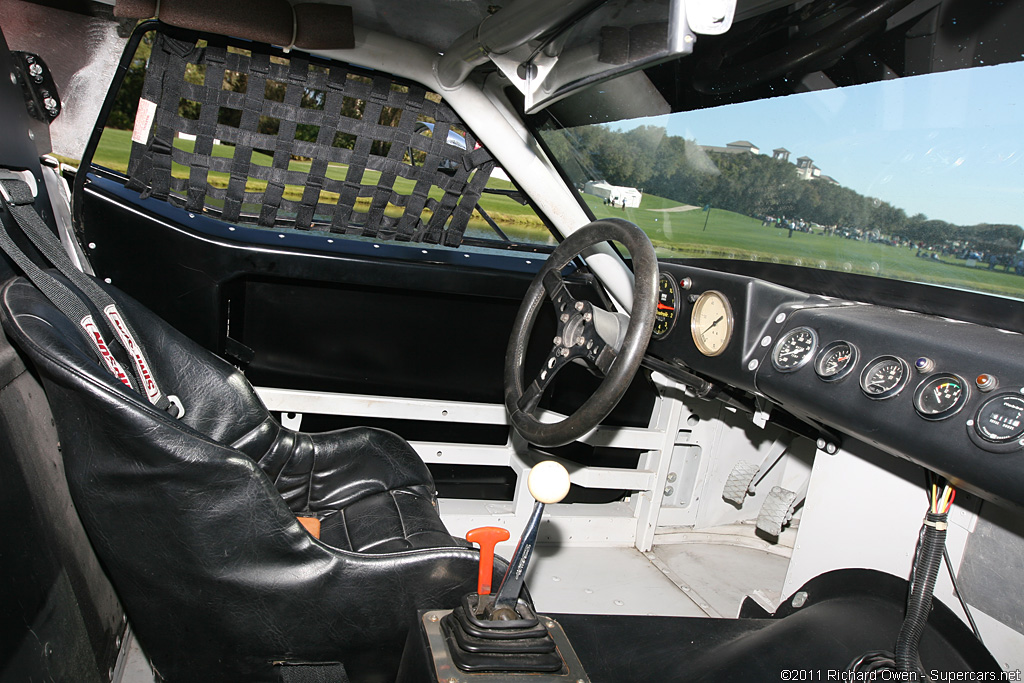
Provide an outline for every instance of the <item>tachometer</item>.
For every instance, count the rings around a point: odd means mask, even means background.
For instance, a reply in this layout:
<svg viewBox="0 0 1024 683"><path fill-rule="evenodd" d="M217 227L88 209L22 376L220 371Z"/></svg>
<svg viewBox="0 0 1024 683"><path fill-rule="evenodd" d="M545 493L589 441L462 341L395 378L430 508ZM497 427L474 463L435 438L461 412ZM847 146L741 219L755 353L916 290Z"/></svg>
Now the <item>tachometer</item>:
<svg viewBox="0 0 1024 683"><path fill-rule="evenodd" d="M813 356L816 348L818 339L817 334L814 330L808 327L798 327L780 337L774 348L772 355L772 365L781 372L793 372L804 366Z"/></svg>
<svg viewBox="0 0 1024 683"><path fill-rule="evenodd" d="M691 314L691 334L694 342L700 352L708 356L717 356L725 350L731 338L734 322L731 306L723 294L717 291L709 290L700 295L695 302Z"/></svg>
<svg viewBox="0 0 1024 683"><path fill-rule="evenodd" d="M859 356L857 348L848 342L839 340L830 343L819 352L815 362L815 371L821 380L828 382L835 382L848 375L856 364Z"/></svg>
<svg viewBox="0 0 1024 683"><path fill-rule="evenodd" d="M862 373L860 382L862 390L867 396L873 399L887 399L900 393L909 381L909 367L905 360L898 357L889 355L884 355L876 358L869 363Z"/></svg>
<svg viewBox="0 0 1024 683"><path fill-rule="evenodd" d="M653 339L662 339L672 330L676 321L676 312L679 295L678 287L673 277L663 271L659 277L659 287L656 314L652 335Z"/></svg>
<svg viewBox="0 0 1024 683"><path fill-rule="evenodd" d="M963 406L969 397L969 389L965 382L957 375L949 373L938 373L926 378L917 388L914 399L914 406L920 416L928 420L941 420L956 414Z"/></svg>

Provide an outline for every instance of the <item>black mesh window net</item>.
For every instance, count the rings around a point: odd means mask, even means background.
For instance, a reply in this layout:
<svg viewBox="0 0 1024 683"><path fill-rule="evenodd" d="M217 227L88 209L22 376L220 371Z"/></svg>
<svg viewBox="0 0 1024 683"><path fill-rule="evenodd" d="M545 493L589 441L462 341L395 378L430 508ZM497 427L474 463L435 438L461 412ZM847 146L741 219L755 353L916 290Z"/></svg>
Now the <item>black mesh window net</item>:
<svg viewBox="0 0 1024 683"><path fill-rule="evenodd" d="M495 162L440 97L419 85L355 67L219 37L192 40L156 32L132 137L128 187L191 211L208 213L228 222L271 228L287 227L458 247Z"/></svg>

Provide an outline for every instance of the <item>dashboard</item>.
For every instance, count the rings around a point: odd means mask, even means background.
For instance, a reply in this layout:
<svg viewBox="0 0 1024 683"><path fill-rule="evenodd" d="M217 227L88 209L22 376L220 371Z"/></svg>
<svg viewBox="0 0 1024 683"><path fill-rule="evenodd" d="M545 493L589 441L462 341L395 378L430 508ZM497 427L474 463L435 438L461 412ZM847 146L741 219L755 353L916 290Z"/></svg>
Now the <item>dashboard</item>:
<svg viewBox="0 0 1024 683"><path fill-rule="evenodd" d="M855 438L933 470L957 485L990 499L1024 505L1024 335L967 322L801 292L758 279L677 264L662 264L656 326L647 354L666 375L698 376L715 385L741 389L829 434Z"/></svg>

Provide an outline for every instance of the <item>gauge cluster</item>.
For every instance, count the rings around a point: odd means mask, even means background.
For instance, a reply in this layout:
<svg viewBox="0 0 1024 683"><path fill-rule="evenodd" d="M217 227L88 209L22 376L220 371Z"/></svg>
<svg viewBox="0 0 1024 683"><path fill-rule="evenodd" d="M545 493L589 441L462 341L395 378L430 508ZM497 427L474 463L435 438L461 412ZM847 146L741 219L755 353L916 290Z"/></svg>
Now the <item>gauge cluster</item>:
<svg viewBox="0 0 1024 683"><path fill-rule="evenodd" d="M718 384L764 397L784 411L814 426L867 443L930 468L987 497L1024 505L1024 350L1024 337L1018 334L944 318L808 294L744 276L664 263L655 333L647 355ZM689 335L676 324L677 318L689 321Z"/></svg>

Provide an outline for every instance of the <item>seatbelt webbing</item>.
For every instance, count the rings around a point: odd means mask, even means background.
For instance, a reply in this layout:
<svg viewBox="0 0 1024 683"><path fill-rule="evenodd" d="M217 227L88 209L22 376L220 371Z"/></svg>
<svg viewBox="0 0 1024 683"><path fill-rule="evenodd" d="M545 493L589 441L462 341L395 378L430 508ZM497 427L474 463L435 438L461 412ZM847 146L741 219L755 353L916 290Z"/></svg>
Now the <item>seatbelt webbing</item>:
<svg viewBox="0 0 1024 683"><path fill-rule="evenodd" d="M155 406L176 416L182 413L180 404L162 392L153 371L132 327L120 312L112 298L91 278L76 268L58 241L35 211L31 191L27 184L20 180L0 179L0 198L26 236L45 258L91 301L106 318L118 341L132 359L135 381L134 383L114 357L91 313L78 296L62 283L43 271L17 247L4 227L0 232L0 245L30 279L59 310L80 326L106 367L122 383L139 391Z"/></svg>

